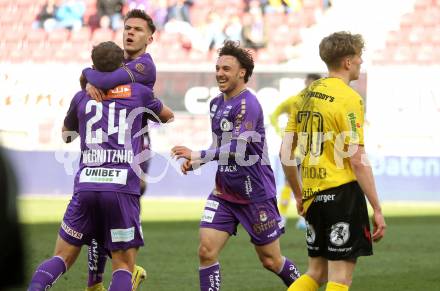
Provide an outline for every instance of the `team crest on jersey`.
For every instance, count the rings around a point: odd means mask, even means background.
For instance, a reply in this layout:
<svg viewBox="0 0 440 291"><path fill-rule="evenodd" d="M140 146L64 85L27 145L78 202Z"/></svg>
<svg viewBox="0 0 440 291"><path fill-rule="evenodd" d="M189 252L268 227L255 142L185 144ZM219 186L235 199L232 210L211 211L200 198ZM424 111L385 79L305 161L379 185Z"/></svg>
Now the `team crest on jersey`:
<svg viewBox="0 0 440 291"><path fill-rule="evenodd" d="M231 123L228 119L224 118L220 121L220 127L222 131L231 131L233 127L232 121Z"/></svg>
<svg viewBox="0 0 440 291"><path fill-rule="evenodd" d="M136 63L135 68L139 73L143 73L145 69L144 65L140 63Z"/></svg>
<svg viewBox="0 0 440 291"><path fill-rule="evenodd" d="M247 121L247 123L246 121L244 125L246 129L247 130L251 130L253 128L253 124L252 121Z"/></svg>
<svg viewBox="0 0 440 291"><path fill-rule="evenodd" d="M316 238L316 234L313 226L306 221L306 239L307 243L312 244L314 243Z"/></svg>
<svg viewBox="0 0 440 291"><path fill-rule="evenodd" d="M259 218L261 222L266 222L268 218L266 211L263 210L259 212Z"/></svg>
<svg viewBox="0 0 440 291"><path fill-rule="evenodd" d="M331 226L330 241L331 243L336 246L341 246L345 244L349 239L350 237L349 224L344 222L340 222L335 224Z"/></svg>

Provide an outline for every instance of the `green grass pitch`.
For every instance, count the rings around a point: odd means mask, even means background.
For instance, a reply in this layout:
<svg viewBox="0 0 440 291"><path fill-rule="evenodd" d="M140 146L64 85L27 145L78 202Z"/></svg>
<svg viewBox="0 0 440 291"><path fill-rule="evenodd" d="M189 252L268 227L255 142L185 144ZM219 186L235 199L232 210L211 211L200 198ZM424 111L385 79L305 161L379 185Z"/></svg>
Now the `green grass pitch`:
<svg viewBox="0 0 440 291"><path fill-rule="evenodd" d="M375 256L360 258L354 276L354 280L351 291L391 291L396 290L433 291L440 290L440 204L419 204L395 203L384 205L384 211L387 217L388 231L384 240L374 247ZM146 268L148 273L148 280L141 286L141 290L161 291L172 290L190 291L198 290L198 260L197 256L198 236L198 220L203 208L202 200L144 199L142 203L143 228L146 245L139 253L138 263ZM240 227L238 237L232 237L220 257L222 272L222 291L269 291L286 290L280 279L275 275L263 269L260 264L246 232ZM30 278L35 267L43 260L51 256L60 221L67 203L67 199L41 199L20 199L19 204L21 220L23 222L27 256L26 277ZM292 207L292 216L288 222L286 234L281 238L283 254L296 262L302 272L308 263L303 232L295 229ZM61 277L52 290L84 290L87 278L86 252L84 248L78 260L68 273ZM111 262L108 260L105 281L107 285L111 276ZM25 287L13 290L25 290Z"/></svg>

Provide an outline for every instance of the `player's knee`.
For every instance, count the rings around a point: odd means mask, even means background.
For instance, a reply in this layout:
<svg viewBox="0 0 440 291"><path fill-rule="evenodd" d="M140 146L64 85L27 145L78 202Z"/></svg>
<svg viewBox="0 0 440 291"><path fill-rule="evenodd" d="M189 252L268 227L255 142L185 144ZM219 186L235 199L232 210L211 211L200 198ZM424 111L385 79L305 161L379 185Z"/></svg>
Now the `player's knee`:
<svg viewBox="0 0 440 291"><path fill-rule="evenodd" d="M216 261L216 255L214 251L207 246L205 245L200 245L199 248L198 252L199 258L201 262Z"/></svg>
<svg viewBox="0 0 440 291"><path fill-rule="evenodd" d="M113 271L119 269L124 269L133 272L135 262L136 258L136 254L137 250L134 248L130 248L132 249L113 251L112 254L112 265Z"/></svg>
<svg viewBox="0 0 440 291"><path fill-rule="evenodd" d="M75 261L77 257L76 255L65 250L57 250L54 254L54 256L59 257L63 260L65 264L67 269L68 269L72 266Z"/></svg>
<svg viewBox="0 0 440 291"><path fill-rule="evenodd" d="M324 285L328 280L328 275L327 270L322 269L318 269L310 270L310 268L307 272L307 274L315 280L318 284L320 286Z"/></svg>
<svg viewBox="0 0 440 291"><path fill-rule="evenodd" d="M277 260L271 257L262 257L264 258L260 258L260 260L264 268L268 270L276 273L280 270L282 266L281 265L282 261L281 260Z"/></svg>

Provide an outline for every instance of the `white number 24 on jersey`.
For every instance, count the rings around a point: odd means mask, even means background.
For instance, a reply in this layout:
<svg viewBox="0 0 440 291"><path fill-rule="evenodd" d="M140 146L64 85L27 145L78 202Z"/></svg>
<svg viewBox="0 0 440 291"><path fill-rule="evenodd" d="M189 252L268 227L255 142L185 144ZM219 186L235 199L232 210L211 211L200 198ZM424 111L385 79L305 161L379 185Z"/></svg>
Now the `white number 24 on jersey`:
<svg viewBox="0 0 440 291"><path fill-rule="evenodd" d="M90 113L93 107L96 107L96 111L94 116L89 119L86 124L86 144L99 144L103 142L108 140L108 136L117 133L118 135L118 144L124 145L125 139L125 133L127 128L126 119L127 114L127 109L119 110L119 117L118 126L115 126L115 102L109 103L108 122L107 135L104 141L104 133L102 128L98 128L96 131L92 131L92 126L96 123L102 118L103 112L103 104L95 101L96 100L91 100L87 102L85 112L86 114Z"/></svg>

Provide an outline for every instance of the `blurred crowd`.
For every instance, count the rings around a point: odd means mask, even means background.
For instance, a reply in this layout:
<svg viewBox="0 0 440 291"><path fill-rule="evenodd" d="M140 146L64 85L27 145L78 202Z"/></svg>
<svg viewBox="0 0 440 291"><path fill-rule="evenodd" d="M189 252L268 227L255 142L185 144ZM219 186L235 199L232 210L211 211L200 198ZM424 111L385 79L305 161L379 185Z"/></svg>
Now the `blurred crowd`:
<svg viewBox="0 0 440 291"><path fill-rule="evenodd" d="M195 49L202 52L206 52L218 47L227 39L238 40L247 47L257 50L266 47L270 39L269 33L277 28L273 26L280 20L290 19L300 26L306 27L314 23L314 15L317 9L324 10L331 5L329 0L125 0L47 0L33 22L33 27L37 29L41 28L49 32L60 29L66 29L77 31L84 27L88 27L93 31L97 29L110 29L116 32L123 28L123 16L128 10L136 8L145 10L153 19L158 29L158 34L165 34L178 35L183 47L187 49ZM305 19L303 11L308 12ZM296 41L292 39L291 44Z"/></svg>

